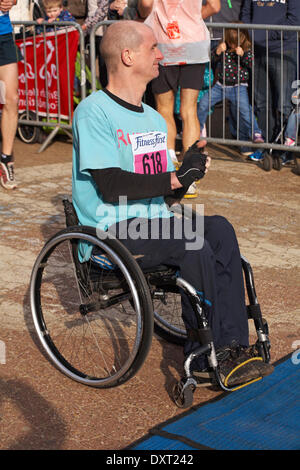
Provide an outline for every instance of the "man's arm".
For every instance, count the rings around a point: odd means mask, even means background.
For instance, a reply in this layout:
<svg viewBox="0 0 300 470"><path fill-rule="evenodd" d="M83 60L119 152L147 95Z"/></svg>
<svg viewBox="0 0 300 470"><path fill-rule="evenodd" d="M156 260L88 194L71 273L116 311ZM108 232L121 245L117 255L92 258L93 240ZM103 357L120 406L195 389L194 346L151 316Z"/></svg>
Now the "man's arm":
<svg viewBox="0 0 300 470"><path fill-rule="evenodd" d="M1 0L0 3L0 10L4 12L6 12L10 10L15 4L16 6L17 0Z"/></svg>
<svg viewBox="0 0 300 470"><path fill-rule="evenodd" d="M287 8L286 13L280 20L277 24L279 26L300 26L300 15L299 0L287 0ZM284 41L286 39L295 38L295 49L297 44L297 39L296 32L286 31L270 30L268 34L269 34L269 40L276 41L281 41L281 37Z"/></svg>
<svg viewBox="0 0 300 470"><path fill-rule="evenodd" d="M202 18L205 19L219 12L221 8L221 4L220 0L206 0L206 4L202 6Z"/></svg>
<svg viewBox="0 0 300 470"><path fill-rule="evenodd" d="M93 27L92 26L101 21L104 21L107 15L107 13L109 5L109 1L107 0L98 0L97 3L97 8L92 17L88 16L85 20L84 24L82 25L82 29L85 30L89 30Z"/></svg>
<svg viewBox="0 0 300 470"><path fill-rule="evenodd" d="M148 17L152 10L154 0L138 0L137 7L140 18L145 19Z"/></svg>
<svg viewBox="0 0 300 470"><path fill-rule="evenodd" d="M248 24L252 23L252 1L250 0L244 0L241 11L241 21L246 24Z"/></svg>
<svg viewBox="0 0 300 470"><path fill-rule="evenodd" d="M289 26L299 26L300 24L300 9L299 0L288 0L287 5L287 12L285 18L284 18L280 21L280 25Z"/></svg>
<svg viewBox="0 0 300 470"><path fill-rule="evenodd" d="M145 174L141 174L125 171L118 167L114 167L99 169L90 169L88 170L103 197L104 201L112 203L117 203L120 196L126 196L130 200L142 199L163 196L173 196L178 194L178 189L183 195L191 184L195 181L204 177L208 170L211 160L203 151L207 141L203 140L194 143L185 154L181 167L175 172L170 172L160 173L153 175Z"/></svg>
<svg viewBox="0 0 300 470"><path fill-rule="evenodd" d="M150 175L138 174L126 171L116 167L112 168L98 169L89 170L105 202L112 203L117 203L120 196L125 196L130 200L135 200L163 196L172 195L174 190L182 187L182 186L177 177L175 172L167 172L154 175Z"/></svg>
<svg viewBox="0 0 300 470"><path fill-rule="evenodd" d="M287 11L285 17L281 19L279 24L283 26L299 26L300 24L300 11L299 0L288 0L287 7ZM274 40L278 40L281 39L281 31L272 31L270 35L270 39ZM289 31L283 31L283 36L282 34L283 39L288 39L292 34L294 34ZM296 33L294 33L295 39L295 47L296 45Z"/></svg>

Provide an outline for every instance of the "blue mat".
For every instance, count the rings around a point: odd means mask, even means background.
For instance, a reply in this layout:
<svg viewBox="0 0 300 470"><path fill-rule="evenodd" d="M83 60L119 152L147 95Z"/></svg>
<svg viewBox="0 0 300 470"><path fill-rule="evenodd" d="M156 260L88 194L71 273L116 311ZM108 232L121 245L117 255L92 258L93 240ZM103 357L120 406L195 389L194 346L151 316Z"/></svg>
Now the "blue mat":
<svg viewBox="0 0 300 470"><path fill-rule="evenodd" d="M277 365L273 374L243 389L227 394L218 400L201 406L186 413L181 417L163 424L151 430L149 435L130 448L136 450L188 450L205 449L228 450L300 450L300 364L296 365L292 357Z"/></svg>

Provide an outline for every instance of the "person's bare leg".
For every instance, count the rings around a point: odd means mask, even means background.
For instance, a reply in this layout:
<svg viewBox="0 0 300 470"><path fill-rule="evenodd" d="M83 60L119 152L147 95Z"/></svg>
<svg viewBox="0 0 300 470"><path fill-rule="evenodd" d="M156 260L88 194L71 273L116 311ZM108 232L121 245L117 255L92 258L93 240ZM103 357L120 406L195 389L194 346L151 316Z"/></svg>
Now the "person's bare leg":
<svg viewBox="0 0 300 470"><path fill-rule="evenodd" d="M197 115L197 101L199 90L189 89L180 89L180 116L181 114L183 128L182 133L182 150L181 159L183 159L184 154L188 149L195 141L200 139L200 124ZM193 198L197 197L197 190L196 185L194 182L189 188L184 197L187 198Z"/></svg>
<svg viewBox="0 0 300 470"><path fill-rule="evenodd" d="M18 68L17 63L12 63L0 67L0 81L4 83L5 101L3 107L1 121L2 143L2 154L11 155L13 150L13 145L16 133L18 118Z"/></svg>
<svg viewBox="0 0 300 470"><path fill-rule="evenodd" d="M163 117L167 123L168 137L167 141L168 149L172 151L173 155L171 154L172 160L175 155L175 149L177 130L175 121L174 116L174 109L175 95L172 89L168 92L160 94L155 94L156 109Z"/></svg>
<svg viewBox="0 0 300 470"><path fill-rule="evenodd" d="M180 94L180 103L181 101L180 112L181 116L183 125L182 140L182 156L194 142L200 138L200 124L197 115L197 101L199 93L199 90L189 89L181 89Z"/></svg>
<svg viewBox="0 0 300 470"><path fill-rule="evenodd" d="M0 77L1 95L3 106L1 119L2 149L0 163L0 181L2 186L6 189L13 189L17 187L14 175L13 151L13 147L18 121L18 68L17 63L13 63L1 66L0 67Z"/></svg>

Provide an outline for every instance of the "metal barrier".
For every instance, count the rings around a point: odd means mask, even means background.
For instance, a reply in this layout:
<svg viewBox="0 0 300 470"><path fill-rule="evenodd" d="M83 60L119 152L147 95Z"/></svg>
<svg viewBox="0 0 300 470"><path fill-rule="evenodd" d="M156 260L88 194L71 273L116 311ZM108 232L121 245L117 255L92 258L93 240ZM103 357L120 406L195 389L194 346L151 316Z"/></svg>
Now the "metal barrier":
<svg viewBox="0 0 300 470"><path fill-rule="evenodd" d="M237 108L237 121L236 126L237 138L226 138L225 134L226 120L227 120L226 111L225 100L223 100L222 137L214 137L212 130L212 115L209 113L208 120L209 133L206 138L208 142L213 143L243 147L251 147L254 151L258 149L281 150L288 150L292 152L300 152L300 146L288 147L283 144L283 132L280 137L281 143L267 142L258 144L248 140L243 140L239 138L240 133L239 102ZM299 54L300 26L254 25L250 24L224 23L207 23L208 30L219 29L223 30L223 38L225 30L229 28L240 30L245 29L254 35L256 30L265 30L267 38L267 52L268 50L268 31L279 31L281 34L281 63L283 63L284 52L283 51L284 32L289 31L297 33L297 76L293 85L297 88L296 92L298 97L295 104L299 107L300 98L299 93L300 89L299 70ZM95 33L99 26L106 26L112 23L111 21L104 21L94 25L90 34L90 56L92 75L94 78L92 82L92 90L96 91L96 84L95 80L96 74L96 68ZM254 101L254 94L255 86L262 86L254 83L252 79L251 90L252 99L251 97L252 110L255 110ZM283 69L281 72L281 87L283 88L284 84ZM252 112L252 130L255 117ZM209 73L212 73L211 63L209 63ZM211 97L211 82L208 91ZM254 55L254 46L252 41L252 51ZM281 120L283 119L283 113L281 112ZM297 117L297 124L299 124L299 117ZM266 86L266 94L268 94L268 89ZM255 66L255 56L254 60L253 69ZM281 121L282 128L285 126ZM281 103L281 110L282 110L283 103Z"/></svg>
<svg viewBox="0 0 300 470"><path fill-rule="evenodd" d="M284 133L282 131L277 142L252 143L253 141L240 138L240 104L238 99L237 105L236 124L236 138L230 138L226 136L226 126L228 117L226 113L225 97L222 101L222 133L220 137L213 136L213 114L209 113L207 121L208 131L206 139L210 143L218 143L216 144L250 147L254 151L258 149L289 151L294 152L300 152L300 146L288 147L284 144L283 137ZM206 23L209 30L217 29L221 29L223 33L223 38L226 29L248 30L253 37L258 29L266 31L266 51L267 71L268 69L268 58L269 54L268 43L268 31L279 31L281 36L281 81L280 86L282 91L284 87L283 62L284 56L284 33L288 31L297 33L297 76L294 82L296 98L295 103L297 124L299 124L299 104L300 100L299 59L299 52L300 26L255 25L249 24ZM53 130L41 147L39 151L43 150L53 138L60 128L66 132L71 129L72 111L66 120L62 120L59 116L56 123L52 122L48 109L42 121L39 115L38 109L35 110L36 120L29 119L29 108L27 99L26 104L26 116L21 122L26 125L53 127ZM54 36L57 41L58 31L61 31L61 26L71 26L77 29L79 33L80 80L81 98L86 96L85 56L83 31L77 23L71 22L60 22L58 28L52 23L42 22L45 34L47 25L55 28ZM96 65L95 34L99 26L109 26L114 21L103 21L94 25L90 33L90 57L91 79L91 90L96 92L96 82L97 78ZM253 79L250 91L252 110L252 114L251 125L252 131L255 118L253 110L255 109L254 103L255 87L264 85L262 84L256 84ZM13 25L24 25L23 42L26 42L25 28L37 26L37 22L13 22ZM283 121L283 103L281 98L281 127L283 131L285 123ZM56 58L55 60L57 71L60 65L56 48ZM211 95L212 83L209 83L208 94L211 101ZM266 91L267 103L269 98L269 90L266 82ZM59 106L61 97L58 83L58 104ZM208 64L210 77L212 71L211 62ZM254 41L252 41L252 52L254 53ZM33 40L36 41L36 35L33 31ZM254 54L253 70L255 69L255 55ZM25 68L26 66L26 54L24 54ZM34 67L34 75L37 75L37 71ZM68 97L71 91L68 87ZM37 96L35 93L35 102L37 102ZM66 40L66 48L68 48L68 43ZM47 89L47 78L46 80L46 91ZM69 83L69 87L73 84Z"/></svg>
<svg viewBox="0 0 300 470"><path fill-rule="evenodd" d="M280 34L280 61L281 65L280 76L280 82L281 98L280 107L281 131L278 136L278 143L271 141L267 138L265 143L255 144L249 140L247 141L239 139L240 131L240 123L239 102L237 108L236 139L225 138L226 112L225 100L223 100L222 137L218 138L212 136L211 127L212 117L210 113L208 119L210 132L207 137L207 141L217 143L239 146L250 147L254 149L262 149L279 150L295 152L300 152L300 146L288 147L283 144L284 140L284 127L286 123L283 120L283 99L284 77L283 70L284 48L284 32L295 32L296 36L297 66L296 77L292 84L291 94L291 101L297 111L296 116L297 124L300 124L300 119L298 115L300 111L300 85L299 74L300 72L299 57L300 26L294 26L261 25L229 23L208 23L207 25L209 30L217 29L221 29L223 40L226 29L248 30L252 39L252 53L254 58L253 63L252 72L251 89L249 94L251 98L250 102L252 109L251 125L252 131L255 117L253 110L255 110L255 88L261 86L265 86L267 106L267 113L272 112L268 105L270 100L268 80L269 78L269 55L270 57L268 34L269 31L278 31ZM265 31L266 37L266 84L255 83L254 77L255 65L255 50L254 46L255 32L259 30ZM208 91L210 100L211 97L211 83ZM294 100L292 97L294 93L298 96ZM211 61L208 66L211 73ZM268 136L268 124L266 131Z"/></svg>
<svg viewBox="0 0 300 470"><path fill-rule="evenodd" d="M14 38L22 53L23 59L19 71L19 126L32 126L37 129L48 128L53 129L39 148L38 153L42 152L49 144L60 129L72 138L71 130L72 126L74 83L71 79L74 72L73 68L76 57L80 64L80 100L86 97L84 39L83 31L78 23L65 21L59 23L59 27L52 23L44 22L40 25L35 21L26 22L14 21L12 25L20 25L22 33ZM72 34L75 30L79 35L79 41L76 33L76 45ZM41 34L36 34L36 27L42 28ZM47 26L53 28L52 32L47 32Z"/></svg>

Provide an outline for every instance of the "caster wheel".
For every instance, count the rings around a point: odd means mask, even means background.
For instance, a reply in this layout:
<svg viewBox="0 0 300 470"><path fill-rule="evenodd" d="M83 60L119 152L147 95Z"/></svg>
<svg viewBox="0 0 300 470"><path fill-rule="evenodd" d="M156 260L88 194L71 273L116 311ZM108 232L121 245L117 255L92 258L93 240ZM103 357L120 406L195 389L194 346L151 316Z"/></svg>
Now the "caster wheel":
<svg viewBox="0 0 300 470"><path fill-rule="evenodd" d="M192 406L193 400L194 387L192 385L188 385L184 387L184 385L182 381L181 381L174 385L173 390L173 398L176 405L180 408L187 408L191 406Z"/></svg>
<svg viewBox="0 0 300 470"><path fill-rule="evenodd" d="M27 144L31 144L36 143L40 141L41 133L41 128L38 126L23 124L22 125L20 121L25 120L36 120L35 114L32 112L30 110L28 115L24 111L19 117L19 122L17 130L18 137L25 143Z"/></svg>
<svg viewBox="0 0 300 470"><path fill-rule="evenodd" d="M263 165L263 169L266 171L271 171L272 169L273 164L273 160L270 154L265 154L262 165Z"/></svg>
<svg viewBox="0 0 300 470"><path fill-rule="evenodd" d="M273 167L275 170L280 171L282 167L282 161L280 157L275 157L273 161Z"/></svg>
<svg viewBox="0 0 300 470"><path fill-rule="evenodd" d="M300 175L300 164L298 159L299 157L297 159L297 156L295 156L294 159L295 166L293 170L293 173L297 175Z"/></svg>

